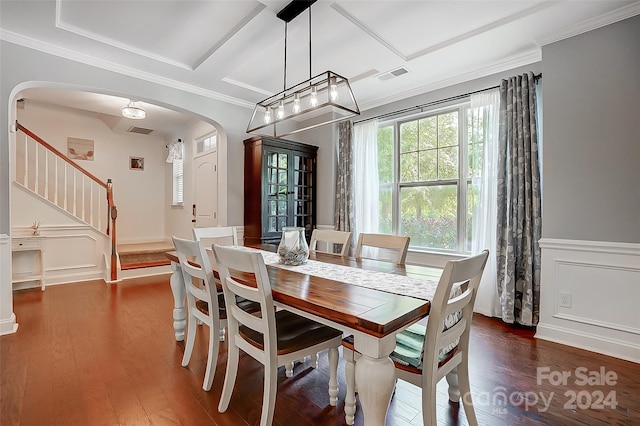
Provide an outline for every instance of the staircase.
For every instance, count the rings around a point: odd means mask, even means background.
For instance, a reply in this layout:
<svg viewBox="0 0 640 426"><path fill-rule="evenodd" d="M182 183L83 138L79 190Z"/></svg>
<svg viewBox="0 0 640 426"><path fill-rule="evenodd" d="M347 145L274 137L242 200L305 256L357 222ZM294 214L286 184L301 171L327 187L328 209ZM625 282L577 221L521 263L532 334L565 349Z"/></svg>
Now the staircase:
<svg viewBox="0 0 640 426"><path fill-rule="evenodd" d="M16 162L14 182L43 201L93 228L97 232L110 240L110 253L104 253L106 272L105 280L111 282L118 281L119 263L116 241L116 229L117 209L114 203L113 186L110 179L104 182L71 160L67 156L20 124L16 123L17 130L15 152Z"/></svg>

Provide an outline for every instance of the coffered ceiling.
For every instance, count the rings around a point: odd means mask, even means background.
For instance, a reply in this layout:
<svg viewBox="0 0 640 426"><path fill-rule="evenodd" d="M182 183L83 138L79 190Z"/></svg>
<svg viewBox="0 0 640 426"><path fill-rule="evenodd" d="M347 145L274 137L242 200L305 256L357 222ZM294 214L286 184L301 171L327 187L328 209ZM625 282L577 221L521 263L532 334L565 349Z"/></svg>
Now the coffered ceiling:
<svg viewBox="0 0 640 426"><path fill-rule="evenodd" d="M486 75L539 61L542 45L597 28L640 13L640 2L610 0L532 1L510 0L484 1L318 0L311 8L311 73L310 69L309 16L306 11L287 25L287 86L291 86L329 69L349 79L361 111L406 97ZM64 57L249 107L284 88L283 74L285 23L275 15L289 2L285 0L192 1L188 0L87 1L69 0L1 0L0 5L0 37L5 40Z"/></svg>

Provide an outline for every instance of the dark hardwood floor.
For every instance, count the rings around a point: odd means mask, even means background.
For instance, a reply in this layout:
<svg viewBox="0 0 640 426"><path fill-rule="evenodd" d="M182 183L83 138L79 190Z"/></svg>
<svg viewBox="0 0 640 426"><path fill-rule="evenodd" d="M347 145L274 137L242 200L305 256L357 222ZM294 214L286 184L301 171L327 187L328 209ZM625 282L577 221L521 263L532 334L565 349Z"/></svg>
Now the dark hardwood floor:
<svg viewBox="0 0 640 426"><path fill-rule="evenodd" d="M226 345L222 345L212 391L205 392L201 389L206 361L207 337L206 330L199 331L193 357L187 369L180 365L185 344L175 341L172 326L173 301L167 276L130 280L112 286L98 281L47 287L45 293L37 289L13 292L19 331L15 334L0 337L0 425L255 425L259 423L263 374L261 365L247 357L242 357L235 391L228 411L222 415L216 411L224 377ZM498 320L475 315L472 333L471 385L478 419L481 425L640 425L640 365L558 344L534 339L532 330L509 326ZM280 370L274 425L344 425L344 361L340 361L340 399L337 407L329 407L327 389L328 376L326 354L321 354L319 368L314 371L308 363L296 365L293 378L287 378ZM421 425L420 389L400 381L390 405L387 425ZM440 425L467 425L462 407L448 402L444 379L438 387L438 419ZM594 378L603 368L609 375L607 384L580 385L580 368ZM564 383L553 382L563 371L571 374ZM359 404L355 425L364 424Z"/></svg>

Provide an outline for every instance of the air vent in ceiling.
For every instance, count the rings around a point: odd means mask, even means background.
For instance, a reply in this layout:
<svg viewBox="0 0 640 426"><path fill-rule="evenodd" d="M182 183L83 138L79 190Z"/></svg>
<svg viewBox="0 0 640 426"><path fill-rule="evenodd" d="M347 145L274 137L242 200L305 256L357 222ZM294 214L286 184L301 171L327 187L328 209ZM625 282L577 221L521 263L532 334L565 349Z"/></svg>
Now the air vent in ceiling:
<svg viewBox="0 0 640 426"><path fill-rule="evenodd" d="M408 73L407 69L403 67L401 67L396 69L379 75L378 78L383 81L385 81L399 76Z"/></svg>
<svg viewBox="0 0 640 426"><path fill-rule="evenodd" d="M134 133L147 135L154 131L151 129L149 129L133 126L127 130L129 131L127 132Z"/></svg>

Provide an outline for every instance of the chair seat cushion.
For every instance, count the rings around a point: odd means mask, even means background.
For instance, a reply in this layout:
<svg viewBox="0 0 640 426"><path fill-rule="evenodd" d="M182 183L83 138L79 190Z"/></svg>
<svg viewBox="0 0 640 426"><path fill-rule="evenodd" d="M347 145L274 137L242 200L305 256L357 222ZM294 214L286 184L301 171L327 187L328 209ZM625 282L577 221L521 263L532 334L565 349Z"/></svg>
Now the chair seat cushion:
<svg viewBox="0 0 640 426"><path fill-rule="evenodd" d="M396 347L394 351L390 356L393 361L399 364L413 367L421 369L423 361L423 346L426 333L426 326L416 323L407 328L396 336ZM456 340L446 347L440 349L438 356L439 364L443 364L453 353L457 349L458 341ZM445 331L457 324L462 318L462 312L459 311L446 316L443 322L443 330ZM467 286L463 284L454 287L451 291L450 298L457 297L463 293L463 288Z"/></svg>
<svg viewBox="0 0 640 426"><path fill-rule="evenodd" d="M414 324L396 336L396 347L390 356L394 362L415 367L419 367L422 363L423 346L426 333L426 327L420 324Z"/></svg>
<svg viewBox="0 0 640 426"><path fill-rule="evenodd" d="M275 313L277 336L277 351L278 355L282 355L294 352L326 341L342 335L341 331L337 330L301 316L285 310L280 310ZM239 326L239 334L250 343L258 348L263 349L263 335L243 325Z"/></svg>

